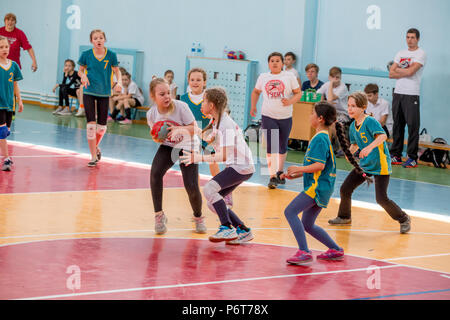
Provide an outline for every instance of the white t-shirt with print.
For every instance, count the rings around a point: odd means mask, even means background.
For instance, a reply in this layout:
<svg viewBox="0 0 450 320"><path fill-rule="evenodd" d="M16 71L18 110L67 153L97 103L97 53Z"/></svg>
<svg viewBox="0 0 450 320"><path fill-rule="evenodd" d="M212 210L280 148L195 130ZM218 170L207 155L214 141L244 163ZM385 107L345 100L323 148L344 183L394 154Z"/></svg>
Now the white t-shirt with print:
<svg viewBox="0 0 450 320"><path fill-rule="evenodd" d="M337 87L332 89L334 94L339 97L335 100L333 100L333 102L336 108L337 113L341 113L348 114L348 104L347 106L349 92L346 85L341 81L340 85ZM328 92L329 87L332 83L329 81L325 83L324 83L321 88L318 89L317 92L326 96Z"/></svg>
<svg viewBox="0 0 450 320"><path fill-rule="evenodd" d="M377 103L375 104L370 103L372 102L368 102L368 105L365 112L366 114L370 115L380 122L381 118L386 115L389 115L389 102L384 99L380 97L379 96Z"/></svg>
<svg viewBox="0 0 450 320"><path fill-rule="evenodd" d="M193 114L188 105L184 102L177 100L172 100L175 107L172 113L168 114L160 114L156 105L152 106L147 113L147 122L150 128L152 128L154 124L160 121L171 120L182 126L185 126L195 122L195 118ZM187 137L187 135L184 135L184 139L180 143L171 142L166 140L161 144L168 146L181 149L190 150L194 147L194 151L199 149L199 138L195 135L191 138Z"/></svg>
<svg viewBox="0 0 450 320"><path fill-rule="evenodd" d="M130 80L130 82L128 86L128 88L122 87L122 94L131 94L133 99L134 98L137 99L140 103L142 106L144 103L144 97L136 83L134 81Z"/></svg>
<svg viewBox="0 0 450 320"><path fill-rule="evenodd" d="M291 105L287 106L283 106L282 101L283 98L290 99L293 95L293 90L299 89L299 84L292 72L283 71L278 74L273 74L270 72L261 74L258 78L255 88L263 92L262 115L278 120L292 118L293 106Z"/></svg>
<svg viewBox="0 0 450 320"><path fill-rule="evenodd" d="M226 163L225 161L226 167L231 167L239 173L243 175L254 173L255 170L252 153L244 139L242 131L232 118L225 112L223 112L218 129L213 122L213 134L215 138L213 146L217 153L222 147L233 147L231 148L227 148Z"/></svg>
<svg viewBox="0 0 450 320"><path fill-rule="evenodd" d="M395 87L394 93L408 95L420 95L420 85L424 67L426 63L427 57L425 52L420 47L416 50L412 51L406 50L400 50L395 57L394 62L398 64L400 68L406 69L410 67L414 63L420 63L422 66L413 76L397 79Z"/></svg>

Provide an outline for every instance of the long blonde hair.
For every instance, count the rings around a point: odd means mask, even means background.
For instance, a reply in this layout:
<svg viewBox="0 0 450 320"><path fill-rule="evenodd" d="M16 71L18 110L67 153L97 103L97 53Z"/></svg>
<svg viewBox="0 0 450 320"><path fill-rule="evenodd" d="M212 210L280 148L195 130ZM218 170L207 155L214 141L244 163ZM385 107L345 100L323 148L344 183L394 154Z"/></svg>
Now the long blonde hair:
<svg viewBox="0 0 450 320"><path fill-rule="evenodd" d="M169 85L167 81L165 79L161 78L154 78L150 83L149 87L150 95L151 97L155 97L155 90L158 85L163 84ZM175 110L175 106L173 101L172 99L168 112L169 114L173 112Z"/></svg>

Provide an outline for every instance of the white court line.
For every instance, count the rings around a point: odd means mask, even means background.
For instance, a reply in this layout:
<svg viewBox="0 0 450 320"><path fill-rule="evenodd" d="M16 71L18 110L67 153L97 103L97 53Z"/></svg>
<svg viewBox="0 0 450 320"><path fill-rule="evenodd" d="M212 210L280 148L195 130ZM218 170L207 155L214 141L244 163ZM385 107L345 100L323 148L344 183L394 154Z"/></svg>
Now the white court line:
<svg viewBox="0 0 450 320"><path fill-rule="evenodd" d="M60 236L70 236L83 235L96 234L135 233L154 233L154 230L147 229L149 230L116 230L92 232L68 233L41 234L18 235L12 236L8 236L0 237L0 240L5 239L10 239L33 238L49 237ZM360 232L366 232L393 233L398 233L398 231L387 231L365 230L337 229L325 229L326 230L338 231L342 231L353 232L351 231ZM260 228L256 227L250 229L254 230L258 230L262 231L267 230L290 230L290 228ZM192 231L192 228L176 228L172 229L168 229L168 232L188 231ZM410 232L409 234L420 234L429 235L446 236L450 236L450 234L446 234L420 233L419 232L413 233ZM213 231L217 231L217 228L208 228L207 230Z"/></svg>
<svg viewBox="0 0 450 320"><path fill-rule="evenodd" d="M434 254L430 255L416 256L405 257L391 258L380 260L383 261L391 261L402 260L415 259L428 258L433 257L446 256L450 256L450 253L445 253L441 254Z"/></svg>
<svg viewBox="0 0 450 320"><path fill-rule="evenodd" d="M122 293L142 291L153 290L177 288L211 285L253 281L267 280L288 278L297 277L301 277L322 275L355 272L367 271L369 268L357 268L359 269L342 270L319 272L304 274L297 274L281 275L261 277L238 279L225 280L219 281L205 282L193 283L170 285L147 287L123 289L99 291L66 294L36 297L16 299L17 300L39 300L52 299L76 297L83 296L105 294ZM387 266L376 266L380 269L385 269L403 267L399 265L391 265Z"/></svg>

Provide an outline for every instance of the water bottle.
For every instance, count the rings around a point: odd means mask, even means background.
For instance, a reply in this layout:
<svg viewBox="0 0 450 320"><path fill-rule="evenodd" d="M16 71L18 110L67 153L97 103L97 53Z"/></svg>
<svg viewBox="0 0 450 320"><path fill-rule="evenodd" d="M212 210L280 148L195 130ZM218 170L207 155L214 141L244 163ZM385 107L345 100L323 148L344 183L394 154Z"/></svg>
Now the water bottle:
<svg viewBox="0 0 450 320"><path fill-rule="evenodd" d="M229 50L227 45L226 44L223 51L223 55L222 57L223 59L227 59L228 53Z"/></svg>
<svg viewBox="0 0 450 320"><path fill-rule="evenodd" d="M192 43L190 55L192 56L196 56L196 43L194 43L196 42Z"/></svg>
<svg viewBox="0 0 450 320"><path fill-rule="evenodd" d="M198 41L196 48L196 55L202 57L204 56L204 52L202 47L200 43Z"/></svg>

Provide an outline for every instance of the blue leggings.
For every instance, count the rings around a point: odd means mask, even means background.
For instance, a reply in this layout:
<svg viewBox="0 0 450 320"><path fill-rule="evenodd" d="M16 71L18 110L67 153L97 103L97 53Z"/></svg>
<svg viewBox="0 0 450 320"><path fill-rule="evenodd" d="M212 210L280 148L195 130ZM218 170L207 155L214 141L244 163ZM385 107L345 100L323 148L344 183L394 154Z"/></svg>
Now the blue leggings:
<svg viewBox="0 0 450 320"><path fill-rule="evenodd" d="M293 232L298 244L300 250L307 252L309 252L305 235L305 231L312 235L316 239L322 243L330 249L341 250L341 249L331 238L326 232L325 230L314 224L322 208L317 205L314 199L302 192L289 204L285 210L285 216ZM298 216L300 212L304 212L301 221Z"/></svg>

